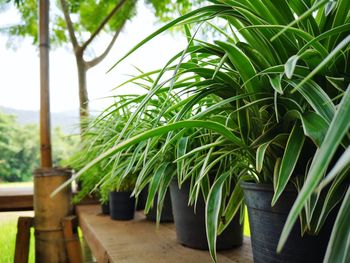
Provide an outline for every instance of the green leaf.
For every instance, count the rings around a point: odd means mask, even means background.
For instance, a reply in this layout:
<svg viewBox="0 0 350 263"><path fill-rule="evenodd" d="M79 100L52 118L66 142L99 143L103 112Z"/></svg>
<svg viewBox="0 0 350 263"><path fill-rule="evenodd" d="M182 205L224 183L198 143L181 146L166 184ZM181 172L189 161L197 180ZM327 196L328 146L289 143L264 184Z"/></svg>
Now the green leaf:
<svg viewBox="0 0 350 263"><path fill-rule="evenodd" d="M278 177L280 172L281 162L281 158L279 158L281 157L277 158L274 166L273 175L273 186L275 190L277 186Z"/></svg>
<svg viewBox="0 0 350 263"><path fill-rule="evenodd" d="M299 89L306 83L314 76L322 70L329 62L333 60L336 55L345 47L350 43L350 35L349 35L343 39L342 40L329 54L317 67L313 69L311 73L301 81L295 89Z"/></svg>
<svg viewBox="0 0 350 263"><path fill-rule="evenodd" d="M163 163L162 162L155 172L154 176L153 176L149 186L147 199L145 207L145 212L148 213L149 209L152 208L154 202L154 198L157 190L163 179L163 177L167 168L169 165L169 163Z"/></svg>
<svg viewBox="0 0 350 263"><path fill-rule="evenodd" d="M287 78L291 79L294 73L295 68L298 60L299 60L299 56L297 55L293 55L293 56L289 58L287 62L285 64L285 74Z"/></svg>
<svg viewBox="0 0 350 263"><path fill-rule="evenodd" d="M324 260L325 263L345 263L350 261L350 224L349 226L350 218L350 188L348 188L346 195L343 201L337 216L328 245L326 253Z"/></svg>
<svg viewBox="0 0 350 263"><path fill-rule="evenodd" d="M322 208L320 212L316 217L315 220L317 221L316 228L316 233L319 233L324 223L332 209L340 202L342 201L346 192L348 186L346 182L343 181L346 180L348 173L349 172L345 171L339 176L334 180L331 186L327 191L327 192L324 203L322 204Z"/></svg>
<svg viewBox="0 0 350 263"><path fill-rule="evenodd" d="M240 101L236 101L236 105L237 109L240 109L237 112L237 122L238 124L241 137L243 140L245 144L249 144L248 137L249 139L250 127L250 121L248 109L246 109L242 108L249 105L246 104L245 106L244 103Z"/></svg>
<svg viewBox="0 0 350 263"><path fill-rule="evenodd" d="M338 91L343 92L345 85L345 81L344 77L341 77L339 78L326 76L326 79L331 83L333 87L335 87Z"/></svg>
<svg viewBox="0 0 350 263"><path fill-rule="evenodd" d="M195 184L200 184L201 180L207 178L209 177L205 175L210 171L206 170L207 165L208 166L209 161L212 156L212 153L214 149L214 147L210 148L206 155L204 159L204 161L200 170L197 180Z"/></svg>
<svg viewBox="0 0 350 263"><path fill-rule="evenodd" d="M294 26L296 24L300 22L304 19L309 16L312 17L312 13L319 9L326 4L329 0L320 0L310 8L307 9L303 14L299 15L297 19L295 19L290 23L282 30L271 39L271 41L273 41L284 33L290 28ZM301 1L297 1L295 2L299 2Z"/></svg>
<svg viewBox="0 0 350 263"><path fill-rule="evenodd" d="M332 28L343 25L344 24L347 22L349 22L349 18L350 2L347 0L338 0L337 3L337 7L335 11L335 15L332 17L333 19L331 27ZM338 40L338 35L334 35L329 39L327 44L329 49L332 49L337 42ZM344 34L346 32L345 30Z"/></svg>
<svg viewBox="0 0 350 263"><path fill-rule="evenodd" d="M189 139L188 137L182 137L179 141L177 145L177 158L179 158L186 154L186 151ZM184 160L180 160L182 161L177 162L177 174L179 178L183 178L184 174L183 175Z"/></svg>
<svg viewBox="0 0 350 263"><path fill-rule="evenodd" d="M155 165L160 157L159 151L157 154L156 154L149 160L147 162L142 169L138 175L135 185L135 190L134 188L133 194L138 194L141 192L140 188L143 189L143 188L146 184L148 181L148 174L153 168L154 170ZM137 190L139 191L136 191Z"/></svg>
<svg viewBox="0 0 350 263"><path fill-rule="evenodd" d="M192 155L201 151L206 150L215 146L223 145L222 144L226 141L222 140L218 140L212 143L204 144L200 146L195 148L189 152L182 155L177 155L178 158L174 160L174 162L178 162L187 158Z"/></svg>
<svg viewBox="0 0 350 263"><path fill-rule="evenodd" d="M305 204L320 182L327 168L340 144L343 137L348 131L350 127L349 117L350 115L350 85L349 85L335 114L325 137L320 148L316 153L311 165L307 178L289 214L281 235L277 250L281 251L285 243L292 228Z"/></svg>
<svg viewBox="0 0 350 263"><path fill-rule="evenodd" d="M319 147L320 147L323 140L329 127L327 122L321 116L316 113L312 112L306 112L308 113L300 114L300 116L305 135L312 139L313 142Z"/></svg>
<svg viewBox="0 0 350 263"><path fill-rule="evenodd" d="M283 91L281 83L282 78L282 74L280 74L273 76L273 77L269 75L268 75L270 83L274 90L278 92L279 94L283 94Z"/></svg>
<svg viewBox="0 0 350 263"><path fill-rule="evenodd" d="M295 87L299 86L298 90L300 93L310 105L314 110L317 113L327 121L327 123L331 122L332 119L335 111L335 107L332 101L325 91L315 82L311 81L302 86L300 86L296 83L291 81L288 81L288 83Z"/></svg>
<svg viewBox="0 0 350 263"><path fill-rule="evenodd" d="M240 179L238 183L237 182L235 186L233 192L230 197L229 201L226 207L223 215L221 218L218 229L218 235L220 235L226 228L230 223L238 211L243 202L244 197L243 193L243 189L241 188L239 182L243 179ZM224 216L224 221L223 219Z"/></svg>
<svg viewBox="0 0 350 263"><path fill-rule="evenodd" d="M221 204L222 200L222 191L223 185L226 180L230 176L230 172L225 172L217 179L211 188L209 193L208 198L206 205L206 226L207 238L209 249L210 254L214 262L217 262L216 251L216 246L217 230L220 211Z"/></svg>
<svg viewBox="0 0 350 263"><path fill-rule="evenodd" d="M217 5L214 5L210 6L206 6L195 10L175 19L154 32L148 36L136 45L112 66L109 70L110 71L115 67L122 61L127 57L129 56L142 46L163 32L170 29L171 28L180 23L185 21L190 18L198 16L209 16L212 14L223 11L228 10L229 6Z"/></svg>
<svg viewBox="0 0 350 263"><path fill-rule="evenodd" d="M157 208L157 212L156 221L158 225L161 219L161 214L165 198L169 186L176 173L174 168L173 165L168 165L165 171L164 172L163 179L160 186L158 190Z"/></svg>
<svg viewBox="0 0 350 263"><path fill-rule="evenodd" d="M223 125L215 122L209 121L187 120L158 127L142 133L123 141L116 145L110 148L106 151L101 154L85 166L76 174L56 189L50 196L55 196L58 192L62 190L84 173L92 167L98 163L112 155L125 149L130 146L153 137L165 134L171 131L186 128L204 128L215 131L227 138L237 145L243 145L241 140L228 129Z"/></svg>
<svg viewBox="0 0 350 263"><path fill-rule="evenodd" d="M228 55L228 57L232 63L237 69L237 70L240 74L244 82L248 92L249 93L253 94L261 91L261 85L258 80L254 78L256 74L256 71L249 58L239 49L234 45L229 44L225 42L219 41L214 42L223 49Z"/></svg>
<svg viewBox="0 0 350 263"><path fill-rule="evenodd" d="M266 142L268 143L261 144L258 148L256 154L256 171L260 173L263 167L263 162L266 150L270 143L271 142Z"/></svg>
<svg viewBox="0 0 350 263"><path fill-rule="evenodd" d="M272 200L272 206L274 206L278 199L280 197L284 190L293 172L301 152L304 143L305 137L298 121L294 126L289 137L283 157L281 161L281 165L275 188L275 193Z"/></svg>
<svg viewBox="0 0 350 263"><path fill-rule="evenodd" d="M322 61L323 58L319 52L313 49L308 49L299 55L300 57L310 69L316 68ZM323 73L323 71L320 71L320 73Z"/></svg>
<svg viewBox="0 0 350 263"><path fill-rule="evenodd" d="M332 11L336 5L336 1L331 0L331 1L328 2L325 7L325 11L323 12L325 12L325 16L328 16Z"/></svg>
<svg viewBox="0 0 350 263"><path fill-rule="evenodd" d="M327 175L321 182L317 190L319 191L321 190L328 184L337 177L337 175L343 171L343 170L349 166L350 162L350 145L346 150L341 156L337 162L331 170Z"/></svg>

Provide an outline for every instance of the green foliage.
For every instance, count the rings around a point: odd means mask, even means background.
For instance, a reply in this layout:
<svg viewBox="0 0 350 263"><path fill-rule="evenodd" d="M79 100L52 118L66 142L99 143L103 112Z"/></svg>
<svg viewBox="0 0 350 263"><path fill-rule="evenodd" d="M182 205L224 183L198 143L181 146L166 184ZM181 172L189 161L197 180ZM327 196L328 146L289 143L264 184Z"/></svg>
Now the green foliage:
<svg viewBox="0 0 350 263"><path fill-rule="evenodd" d="M141 168L141 164L136 157L131 159L135 147L133 146L128 148L124 154L113 156L113 158L107 158L87 171L84 175L79 178L82 187L75 198L74 202L78 202L87 195L92 194L98 195L104 204L108 199L108 195L110 191L132 191L135 185L137 174ZM119 98L121 99L116 98L116 102L110 107L108 112L105 112L95 119L87 121L87 128L83 135L83 140L79 150L69 159L64 162L76 170L80 170L113 143L113 139L120 136L121 132L133 111L133 104L121 107L132 95ZM140 125L137 130L129 129L128 133L136 134L141 130L148 129ZM144 125L149 125L146 121Z"/></svg>
<svg viewBox="0 0 350 263"><path fill-rule="evenodd" d="M73 0L66 0L69 13L72 17L73 26L77 35L77 39L82 43L86 41L86 37L93 34L97 28L113 9L119 1L107 0L102 1L88 0L81 1ZM9 36L11 41L7 42L10 46L15 47L21 43L14 41L15 38L27 37L31 38L33 44L38 44L38 1L34 0L28 0L24 1L16 0L15 3L22 21L18 24L10 25L5 28L0 28L0 32ZM69 35L67 29L66 23L61 8L60 0L56 1L51 1L50 15L51 41L51 46L56 47L70 43ZM146 1L155 10L155 14L162 20L168 20L178 13L175 11L183 12L187 12L195 1L188 0L174 1L170 0L162 1L156 0ZM120 10L109 21L101 32L112 34L123 26L125 22L133 18L136 14L136 8L137 0L127 0ZM3 7L10 4L8 0L0 0L0 6ZM4 7L0 12L6 10Z"/></svg>
<svg viewBox="0 0 350 263"><path fill-rule="evenodd" d="M104 182L100 187L100 199L102 203L106 203L109 199L109 193L113 191L124 192L132 192L135 186L135 184L137 176L136 174L129 174L125 177L124 177L122 182L120 184L120 178L116 177L110 177L104 181Z"/></svg>
<svg viewBox="0 0 350 263"><path fill-rule="evenodd" d="M158 189L166 188L169 176L166 172L169 159L163 159L168 149L175 149L179 153L176 160L179 182L186 177L194 183L190 198L194 203L200 191L207 197L207 229L210 252L215 262L215 235L226 227L242 202L242 197L239 180L273 184L275 192L272 205L276 203L288 184L294 184L300 192L283 231L278 249L282 248L292 227L299 216L303 213L302 232L317 235L328 215L338 204L342 203L327 252L329 263L334 261L338 251L341 256L339 262L345 262L348 257L349 242L339 242L335 236L339 232L347 238L350 228L343 223L350 218L347 211L349 194L343 199L349 187L349 123L350 105L349 74L350 30L349 17L350 1L340 0L330 6L328 1L307 1L300 6L298 1L275 1L273 5L269 0L249 1L212 1L213 5L203 7L186 14L172 21L155 32L134 47L121 60L161 33L178 25L202 25L203 21L219 18L227 24L226 30L216 29L221 36L216 42L197 39L188 32L189 46L173 57L162 70L142 74L125 84L149 78L148 93L132 100L138 104L121 132L104 151L79 172L78 176L105 159L112 160L131 147L167 136L158 156L162 160L161 164L148 163L153 167L160 167L155 174L145 180ZM189 134L197 134L198 129L215 138L187 148ZM137 128L145 116L153 114L152 129L136 134L127 132ZM215 168L214 161L223 165L213 184L209 184L209 171ZM159 111L153 111L162 95L167 97L166 103L158 104ZM200 102L213 97L217 99L212 105ZM219 158L226 155L231 156L226 162L220 163ZM174 94L180 94L179 99L172 101ZM173 117L168 118L168 114L173 111Z"/></svg>
<svg viewBox="0 0 350 263"><path fill-rule="evenodd" d="M9 182L22 181L30 181L32 177L32 173L35 168L39 166L39 151L38 130L36 126L32 125L27 125L22 127L17 124L15 118L12 116L0 113L0 167L1 181Z"/></svg>
<svg viewBox="0 0 350 263"><path fill-rule="evenodd" d="M193 7L194 6L203 5L207 1L199 0L194 0L190 1L186 0L175 0L177 1L171 0L146 0L146 2L152 4L155 10L155 15L164 21L168 21L168 20L172 19L180 14L184 14L189 12Z"/></svg>
<svg viewBox="0 0 350 263"><path fill-rule="evenodd" d="M31 181L33 170L39 166L39 129L37 125L30 125L20 126L16 121L15 117L7 114L0 113L0 174L1 176L0 181L7 182ZM76 138L64 135L60 129L56 128L53 133L53 157L54 165L59 165L61 161L71 155L75 149L77 142Z"/></svg>
<svg viewBox="0 0 350 263"><path fill-rule="evenodd" d="M109 53L125 24L130 19L135 15L137 0L121 0L117 1L109 0L100 1L86 0L82 1L70 0L57 0L51 8L50 17L50 30L49 35L51 39L51 46L61 46L69 43L72 44L73 50L77 63L80 107L80 114L81 120L89 115L89 101L87 93L86 76L87 70L99 64ZM29 36L33 41L33 45L38 43L38 5L39 1L33 0L28 0L16 5L22 20L19 24L9 25L5 28L0 28L0 33L8 34L9 38L8 45L14 47L19 43L14 40ZM163 19L176 9L173 9L175 2L171 0L165 1L149 1L156 11L156 14ZM95 39L103 33L113 35L109 42L105 45L104 50L97 55L93 54L91 46ZM191 6L192 0L181 0L179 7L186 10ZM4 0L0 0L0 12L6 9ZM84 129L83 124L81 126L81 133Z"/></svg>
<svg viewBox="0 0 350 263"><path fill-rule="evenodd" d="M288 182L303 183L305 173L309 176L290 215L290 219L281 240L285 242L288 232L304 207L308 223L302 229L314 233L319 230L323 223L314 225L312 221L324 222L324 218L334 206L323 206L327 211L321 215L317 212L323 205L325 200L322 196L317 196L316 203L309 204L311 195L318 185L333 157L336 150L341 152L349 146L348 140L344 136L349 134L348 120L341 119L337 122L336 106L348 88L346 73L348 66L349 41L347 35L349 31L348 18L339 15L342 11L334 9L330 16L326 17L321 7L326 1L304 10L300 10L295 6L290 7L282 1L281 6L285 14L296 12L302 14L297 20L304 19L309 22L309 26L301 22L297 29L286 26L276 26L275 22L292 25L297 21L293 16L280 17L274 8L265 1L259 5L243 6L235 2L225 5L207 7L184 16L163 27L147 39L142 44L177 23L183 23L196 16L200 21L211 15L225 13L224 17L245 39L244 43L234 37L224 42L217 41L213 44L199 41L195 48L189 48L183 52L191 55L189 60L177 65L176 77L190 78L189 73L194 73L198 77L188 86L190 91L197 87L196 92L201 93L199 79L207 80L210 84L206 87L213 90L221 85L220 92L214 91L228 103L236 100L236 105L225 105L231 108L234 125L225 124L243 139L247 146L237 151L248 158L243 162L237 157L237 161L243 165L242 176L247 176L246 180L274 183L275 189L274 204L283 191ZM336 20L342 30L337 28L337 39L332 34L335 28L325 27L309 15L316 10L323 19ZM331 187L328 195L337 195L333 205L341 201L348 186L346 182L341 183L337 182L340 188ZM340 171L345 171L338 180L342 181L348 176L348 158L345 157ZM337 106L343 117L348 115L349 102ZM209 219L216 218L220 210L216 209L207 209ZM337 7L349 8L347 1L339 1ZM214 222L208 221L208 233L216 233L212 228ZM335 85L326 79L338 79L340 84ZM307 163L315 157L308 174ZM324 145L332 146L332 151L322 150ZM295 54L301 55L302 59L298 64L295 58ZM211 234L211 252L216 247ZM248 97L234 100L237 93ZM329 126L329 137L323 137ZM321 146L319 153L315 155L315 150ZM317 116L310 121L309 115ZM220 211L231 210L229 206ZM314 167L322 167L322 171ZM317 142L314 146L310 141ZM283 28L283 33L277 34ZM321 36L326 39L321 42ZM258 169L254 171L255 163Z"/></svg>
<svg viewBox="0 0 350 263"><path fill-rule="evenodd" d="M68 159L77 151L76 149L79 143L79 139L78 136L74 135L68 135L63 132L60 127L55 127L52 132L52 139L53 157L53 161L54 165L59 166L64 165L64 161ZM37 137L37 135L34 136ZM27 139L30 140L30 138Z"/></svg>
<svg viewBox="0 0 350 263"><path fill-rule="evenodd" d="M73 25L77 33L77 38L83 42L83 36L91 34L95 31L97 27L107 15L114 7L116 5L116 1L82 1L68 0L67 4L71 15L74 16ZM26 0L17 5L17 8L21 17L21 23L12 25L6 28L1 28L1 32L10 36L13 41L13 37L31 37L33 44L38 44L38 1L34 0ZM50 3L52 4L50 19L50 25L52 32L50 35L52 46L58 46L69 43L69 37L68 32L66 29L66 23L58 0ZM114 31L119 28L127 20L133 17L135 9L135 5L136 1L127 1L127 2L120 11L117 16L113 17L104 29L105 32L109 33ZM19 44L18 42L8 43L13 46ZM98 10L98 15L96 14L96 10Z"/></svg>

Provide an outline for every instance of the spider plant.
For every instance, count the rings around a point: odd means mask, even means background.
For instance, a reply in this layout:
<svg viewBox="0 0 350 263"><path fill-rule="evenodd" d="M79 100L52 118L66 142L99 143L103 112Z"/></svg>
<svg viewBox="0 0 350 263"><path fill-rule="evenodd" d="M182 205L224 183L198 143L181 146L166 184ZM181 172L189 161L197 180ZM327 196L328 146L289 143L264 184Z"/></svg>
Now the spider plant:
<svg viewBox="0 0 350 263"><path fill-rule="evenodd" d="M148 185L149 192L145 210L146 214L153 205L156 193L158 193L157 204L157 221L159 221L164 200L167 189L171 181L176 178L180 187L183 182L187 180L191 181L191 194L189 198L189 204L195 204L200 193L206 198L210 187L208 179L206 176L215 164L216 172L218 175L223 167L222 163L227 162L230 157L228 153L224 156L220 156L220 152L212 153L213 151L208 151L207 145L214 147L222 142L217 142L217 134L208 130L188 129L183 130L178 133L171 133L166 136L162 133L154 137L147 140L147 146L143 148L142 158L137 158L143 163L143 167L138 174L138 176L133 194L137 196L141 193L142 189ZM150 124L154 127L165 125L176 121L182 118L186 119L198 114L211 105L215 104L220 99L216 96L205 96L201 95L201 99L193 100L193 97L188 97L184 92L183 87L188 87L192 80L191 76L182 80L178 80L176 84L165 86L149 100L133 125L139 126L143 121L143 115L146 114ZM148 73L144 73L129 80L120 86L135 84L150 91L156 80L151 77L160 71L155 71ZM225 117L219 114L211 114L211 119L215 118L218 123L222 122L222 126L226 121ZM141 95L132 101L128 101L126 104L138 101L142 101L145 95ZM190 153L190 150L202 146L202 148ZM192 158L187 158L190 154ZM202 180L196 180L197 177ZM206 156L205 160L202 158Z"/></svg>
<svg viewBox="0 0 350 263"><path fill-rule="evenodd" d="M110 148L80 171L77 177L98 162L142 141L176 130L205 128L218 134L220 139L232 142L229 147L223 144L223 148L235 152L236 160L242 166L240 174L234 174L237 180L253 180L257 182L271 182L274 186L273 205L277 202L288 183L293 182L300 191L282 233L278 250L281 250L295 221L300 217L303 232L317 234L331 210L341 202L340 208L324 262L345 262L349 255L349 243L345 241L349 237L350 227L343 223L348 220L349 192L349 122L347 118L350 110L349 85L350 2L346 0L330 1L280 1L272 3L266 0L243 1L210 1L214 4L195 10L174 20L151 35L126 54L121 60L161 33L176 25L194 25L198 27L212 19L219 18L228 26L225 31L211 24L222 36L219 40L212 42L203 41L189 35L189 46L170 60L154 81L149 93L142 98L119 136L115 141L116 145ZM240 188L236 188L228 202L221 199L225 194L225 184L234 173L222 173L216 180L209 191L207 203L207 230L211 254L215 261L215 235L224 229L227 222L221 222L219 218L231 219L240 200ZM124 136L137 118L147 110L147 105L157 93L171 92L180 87L188 92L188 99L181 100L176 107L179 111L178 117L166 123L156 123L157 127L133 137ZM213 94L223 99L187 119L185 113L189 106ZM223 124L213 119L207 120L206 115L216 111L228 113L228 121ZM169 81L161 81L167 71L175 71ZM171 133L169 141L175 134Z"/></svg>
<svg viewBox="0 0 350 263"><path fill-rule="evenodd" d="M86 120L86 124L85 127L88 127L84 133L84 139L76 152L69 159L64 161L64 164L72 168L76 171L78 171L100 154L101 150L99 146L103 140L96 140L97 134L102 131L102 125L101 127L97 124L92 126L93 120ZM106 161L104 161L95 166L77 180L78 187L78 191L73 199L73 203L78 203L83 200L87 196L93 195L99 198L102 204L106 204L108 201L108 197L101 195L99 187L96 187L106 172L106 168L105 167ZM109 138L104 137L105 141Z"/></svg>
<svg viewBox="0 0 350 263"><path fill-rule="evenodd" d="M82 188L76 196L74 201L78 202L87 195L95 192L100 198L102 203L108 202L108 195L110 191L132 191L135 185L136 177L137 172L141 169L142 162L137 162L142 154L141 148L146 144L142 144L137 147L133 146L129 147L126 151L121 154L115 154L112 158L106 159L101 162L78 179L82 184ZM95 158L102 153L112 145L116 136L120 133L132 112L134 104L130 103L126 103L138 96L133 95L115 96L115 102L109 108L94 119L90 120L86 130L83 135L84 139L79 150L67 163L76 170L80 169ZM149 124L145 122L136 128L128 130L129 134L136 134L152 127L144 126Z"/></svg>

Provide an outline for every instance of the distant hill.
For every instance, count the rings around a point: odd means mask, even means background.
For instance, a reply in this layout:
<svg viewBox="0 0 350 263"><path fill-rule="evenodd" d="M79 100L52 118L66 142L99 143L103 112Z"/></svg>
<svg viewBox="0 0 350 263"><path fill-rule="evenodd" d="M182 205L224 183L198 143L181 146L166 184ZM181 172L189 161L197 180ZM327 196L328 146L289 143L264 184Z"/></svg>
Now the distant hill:
<svg viewBox="0 0 350 263"><path fill-rule="evenodd" d="M79 115L78 111L68 111L56 113L51 113L51 124L52 128L59 127L67 134L71 134L79 132L79 125L78 127L79 119ZM39 124L39 111L32 111L22 110L4 107L0 105L0 112L7 113L5 114L15 115L18 123L22 125L31 124Z"/></svg>

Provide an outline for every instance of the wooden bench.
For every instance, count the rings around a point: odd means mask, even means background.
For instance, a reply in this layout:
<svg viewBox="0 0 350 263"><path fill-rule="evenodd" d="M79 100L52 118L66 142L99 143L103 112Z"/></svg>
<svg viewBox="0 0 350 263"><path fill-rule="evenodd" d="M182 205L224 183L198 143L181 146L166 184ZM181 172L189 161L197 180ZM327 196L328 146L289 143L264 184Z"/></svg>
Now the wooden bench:
<svg viewBox="0 0 350 263"><path fill-rule="evenodd" d="M203 251L187 248L177 243L174 224L161 224L158 229L155 224L146 220L142 212L137 212L133 221L112 221L109 216L102 215L100 211L100 206L94 205L81 205L76 207L76 211L78 218L80 227L87 243L91 249L94 256L99 263L111 263L115 262L122 263L156 263L160 262L169 263L175 262L188 263L199 263L212 262L208 251ZM230 263L235 262L248 263L253 262L251 248L250 239L245 237L243 246L231 250L218 253L218 263Z"/></svg>

